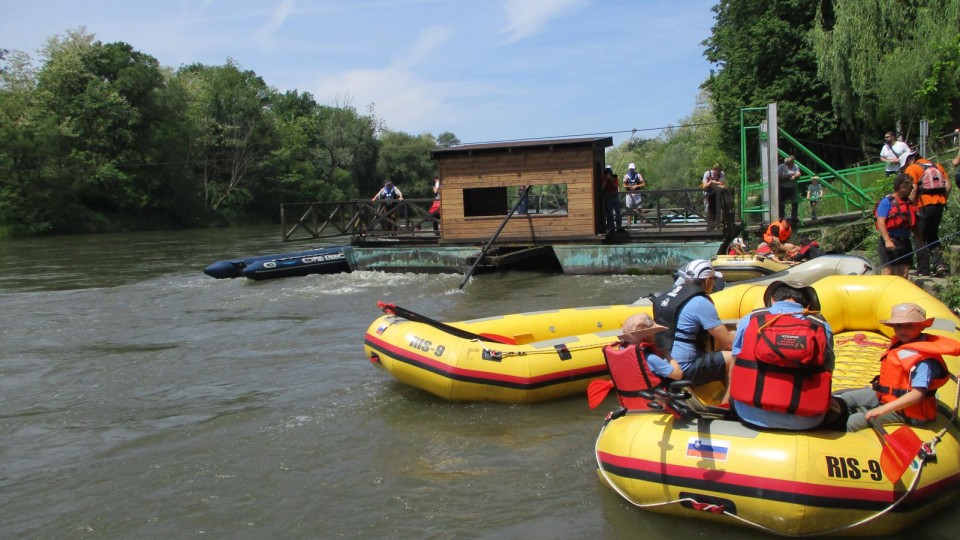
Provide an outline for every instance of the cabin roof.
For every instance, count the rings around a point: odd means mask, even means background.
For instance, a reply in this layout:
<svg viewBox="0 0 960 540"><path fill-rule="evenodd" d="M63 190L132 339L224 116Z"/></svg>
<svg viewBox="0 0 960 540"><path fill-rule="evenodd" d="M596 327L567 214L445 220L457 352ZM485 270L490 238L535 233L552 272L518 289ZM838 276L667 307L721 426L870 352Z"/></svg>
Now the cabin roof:
<svg viewBox="0 0 960 540"><path fill-rule="evenodd" d="M484 154L511 153L515 151L546 150L551 150L559 148L569 148L580 147L604 149L613 145L612 137L590 137L585 138L515 141L496 143L489 143L461 145L431 151L431 159L439 159Z"/></svg>

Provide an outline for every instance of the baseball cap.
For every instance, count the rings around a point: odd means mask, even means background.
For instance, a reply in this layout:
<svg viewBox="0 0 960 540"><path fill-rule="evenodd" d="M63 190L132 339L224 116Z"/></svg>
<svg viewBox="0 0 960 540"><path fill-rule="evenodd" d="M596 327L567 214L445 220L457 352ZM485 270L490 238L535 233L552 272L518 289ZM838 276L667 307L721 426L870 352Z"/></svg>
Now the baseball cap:
<svg viewBox="0 0 960 540"><path fill-rule="evenodd" d="M636 167L635 163L630 163L629 162L628 169L635 169Z"/></svg>
<svg viewBox="0 0 960 540"><path fill-rule="evenodd" d="M717 272L712 266L708 260L701 259L691 261L677 271L678 280L674 284L679 285L684 283L689 279L706 279L712 277L722 279L723 275L721 272Z"/></svg>

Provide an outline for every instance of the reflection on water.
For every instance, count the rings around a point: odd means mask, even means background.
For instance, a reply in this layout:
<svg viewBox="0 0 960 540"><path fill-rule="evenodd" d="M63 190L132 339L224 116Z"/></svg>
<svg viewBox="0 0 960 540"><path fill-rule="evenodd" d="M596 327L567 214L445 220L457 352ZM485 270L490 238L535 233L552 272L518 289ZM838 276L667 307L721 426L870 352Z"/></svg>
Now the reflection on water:
<svg viewBox="0 0 960 540"><path fill-rule="evenodd" d="M611 402L593 411L578 397L531 405L450 403L398 383L372 366L362 353L362 334L379 313L377 300L389 301L439 320L452 321L524 311L625 303L670 284L665 276L560 276L526 273L480 275L458 290L462 276L366 272L265 281L215 280L202 275L202 268L215 260L300 249L279 242L279 230L258 228L69 237L0 241L0 341L5 346L0 369L0 493L0 537L181 537L208 534L215 538L324 537L420 538L497 537L520 538L631 538L653 536L761 538L753 531L661 516L633 508L596 479L593 442ZM945 537L954 518L947 516L922 530L925 538Z"/></svg>

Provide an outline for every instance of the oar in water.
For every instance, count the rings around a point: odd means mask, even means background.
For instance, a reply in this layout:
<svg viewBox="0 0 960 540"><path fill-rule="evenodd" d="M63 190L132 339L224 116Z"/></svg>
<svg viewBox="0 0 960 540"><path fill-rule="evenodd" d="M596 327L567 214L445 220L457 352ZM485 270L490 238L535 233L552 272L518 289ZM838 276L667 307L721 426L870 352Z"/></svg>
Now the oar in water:
<svg viewBox="0 0 960 540"><path fill-rule="evenodd" d="M891 483L898 482L915 457L919 454L923 444L914 431L907 426L902 426L890 435L875 418L868 418L868 422L880 438L883 448L880 461L881 469ZM865 414L869 410L861 405L860 410Z"/></svg>

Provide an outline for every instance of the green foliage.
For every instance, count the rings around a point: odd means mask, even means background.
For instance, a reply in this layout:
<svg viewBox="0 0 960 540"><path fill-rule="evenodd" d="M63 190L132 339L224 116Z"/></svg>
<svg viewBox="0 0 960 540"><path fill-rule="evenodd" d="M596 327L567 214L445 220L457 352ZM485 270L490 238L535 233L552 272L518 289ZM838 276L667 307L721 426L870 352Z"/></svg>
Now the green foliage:
<svg viewBox="0 0 960 540"><path fill-rule="evenodd" d="M617 174L622 177L631 161L635 164L651 189L687 189L700 186L703 174L716 163L721 163L729 185L737 185L739 174L739 163L721 149L721 139L718 125L713 113L706 92L701 92L694 113L680 121L680 126L668 128L656 139L630 140L607 153L607 164L612 166Z"/></svg>
<svg viewBox="0 0 960 540"><path fill-rule="evenodd" d="M953 275L948 277L943 284L936 286L936 294L939 299L950 308L954 310L960 310L960 276Z"/></svg>

